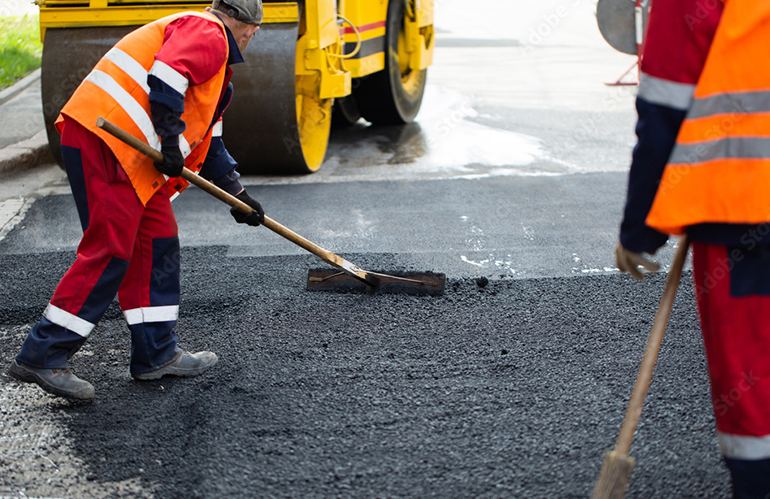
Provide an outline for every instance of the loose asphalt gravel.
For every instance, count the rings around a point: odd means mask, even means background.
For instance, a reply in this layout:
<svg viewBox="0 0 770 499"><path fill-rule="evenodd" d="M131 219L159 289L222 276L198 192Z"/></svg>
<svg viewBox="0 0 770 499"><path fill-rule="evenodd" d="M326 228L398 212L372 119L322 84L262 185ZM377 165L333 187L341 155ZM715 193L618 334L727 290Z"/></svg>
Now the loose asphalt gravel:
<svg viewBox="0 0 770 499"><path fill-rule="evenodd" d="M404 498L588 497L599 472L604 451L613 448L666 275L652 275L640 284L621 274L533 279L450 280L444 297L306 292L306 271L319 265L313 256L227 258L225 247L183 248L180 345L188 349L212 349L221 360L211 372L197 378L134 382L127 372L129 334L114 303L70 367L95 385L94 403L68 403L0 375L0 495L63 497L177 497ZM730 497L728 476L720 461L690 274L685 274L632 451L638 462L627 497ZM0 363L6 367L46 304L58 280L75 256L69 251L31 255L5 255L0 262ZM357 254L354 261L365 268L388 269L392 254Z"/></svg>

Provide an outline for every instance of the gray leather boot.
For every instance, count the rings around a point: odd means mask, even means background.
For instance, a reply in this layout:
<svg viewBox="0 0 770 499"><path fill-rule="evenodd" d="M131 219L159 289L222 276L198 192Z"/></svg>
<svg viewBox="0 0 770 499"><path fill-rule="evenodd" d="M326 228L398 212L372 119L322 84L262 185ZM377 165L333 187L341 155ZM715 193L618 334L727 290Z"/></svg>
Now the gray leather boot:
<svg viewBox="0 0 770 499"><path fill-rule="evenodd" d="M80 379L76 376L68 369L45 369L37 368L18 363L16 360L13 360L8 370L8 374L17 380L28 383L35 383L47 392L59 396L79 400L90 400L94 398L95 391L93 387L89 382Z"/></svg>
<svg viewBox="0 0 770 499"><path fill-rule="evenodd" d="M217 356L213 353L208 351L196 352L198 353L181 352L179 356L170 363L154 371L140 374L131 374L136 380L155 380L160 378L165 375L180 376L197 376L210 368L216 364L218 360Z"/></svg>

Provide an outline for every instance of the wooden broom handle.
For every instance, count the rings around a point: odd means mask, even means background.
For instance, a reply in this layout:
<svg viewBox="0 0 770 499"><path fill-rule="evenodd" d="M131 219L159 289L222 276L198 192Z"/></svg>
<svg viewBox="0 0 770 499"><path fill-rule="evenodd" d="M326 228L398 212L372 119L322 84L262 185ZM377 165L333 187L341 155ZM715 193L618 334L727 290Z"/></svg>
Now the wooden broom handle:
<svg viewBox="0 0 770 499"><path fill-rule="evenodd" d="M676 252L672 265L660 302L656 316L648 339L646 348L621 430L617 442L615 449L617 453L628 456L636 427L640 418L645 397L648 390L669 317L675 298L682 271L689 247L689 240L686 234L679 238L679 246Z"/></svg>
<svg viewBox="0 0 770 499"><path fill-rule="evenodd" d="M337 255L319 246L275 221L265 216L263 225L267 228L319 257L328 263L339 268L356 267ZM254 209L249 205L186 168L183 168L181 177L201 189L234 208L245 214L251 213ZM141 140L105 119L99 116L95 125L157 162L163 162L163 155Z"/></svg>

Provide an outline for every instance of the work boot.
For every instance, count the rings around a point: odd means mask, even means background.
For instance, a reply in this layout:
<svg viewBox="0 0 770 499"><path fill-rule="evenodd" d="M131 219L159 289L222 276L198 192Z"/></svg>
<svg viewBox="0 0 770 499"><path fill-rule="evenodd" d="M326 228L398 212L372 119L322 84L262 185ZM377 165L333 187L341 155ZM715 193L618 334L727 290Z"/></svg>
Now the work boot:
<svg viewBox="0 0 770 499"><path fill-rule="evenodd" d="M137 374L131 374L135 379L144 381L158 379L165 375L180 376L196 376L202 373L216 364L218 360L217 356L213 353L208 351L203 351L192 354L188 352L182 352L170 363L156 370L147 373Z"/></svg>
<svg viewBox="0 0 770 499"><path fill-rule="evenodd" d="M37 368L26 365L13 360L8 370L8 374L20 381L28 383L34 383L41 387L45 391L55 395L72 399L83 400L90 400L94 398L95 391L93 387L89 382L80 379L76 376L67 368L61 369L49 369Z"/></svg>

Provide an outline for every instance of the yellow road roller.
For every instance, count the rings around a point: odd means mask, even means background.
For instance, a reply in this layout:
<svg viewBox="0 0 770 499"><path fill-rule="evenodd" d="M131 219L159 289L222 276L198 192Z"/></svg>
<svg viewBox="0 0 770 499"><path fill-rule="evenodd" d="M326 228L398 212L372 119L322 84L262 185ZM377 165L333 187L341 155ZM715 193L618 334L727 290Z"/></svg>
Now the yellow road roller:
<svg viewBox="0 0 770 499"><path fill-rule="evenodd" d="M433 23L433 0L306 0L294 2L263 1L265 13L261 30L243 55L247 63L234 68L235 98L225 114L223 137L229 151L239 163L241 173L297 174L314 172L320 168L326 153L332 122L355 123L361 117L374 124L402 124L412 122L420 107L425 87L427 67L431 64L435 42ZM172 2L165 0L39 0L41 33L43 45L41 84L44 116L50 145L60 164L59 138L53 124L60 110L80 83L110 47L126 34L139 26L176 12L191 10L201 11L211 4L210 0Z"/></svg>

